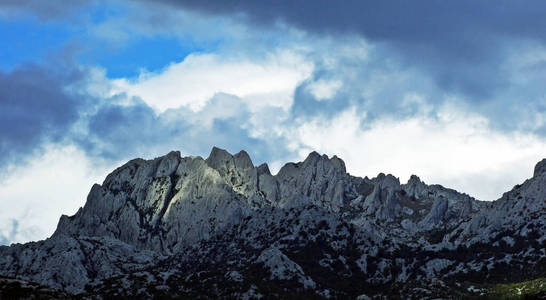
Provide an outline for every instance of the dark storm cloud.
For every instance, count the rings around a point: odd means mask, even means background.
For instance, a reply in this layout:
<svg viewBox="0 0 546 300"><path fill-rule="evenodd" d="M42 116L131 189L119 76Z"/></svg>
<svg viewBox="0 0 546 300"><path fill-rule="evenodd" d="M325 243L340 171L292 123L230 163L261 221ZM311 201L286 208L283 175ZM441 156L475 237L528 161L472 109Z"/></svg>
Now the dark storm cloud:
<svg viewBox="0 0 546 300"><path fill-rule="evenodd" d="M543 16L546 3L539 1L527 1L524 5L518 2L505 0L497 1L475 1L462 3L454 0L442 1L437 0L421 1L346 1L338 2L325 0L313 1L309 0L303 1L280 0L276 1L209 1L187 0L161 0L161 2L181 7L199 10L208 13L237 15L243 13L245 19L255 24L268 26L278 21L282 21L302 29L320 33L335 33L340 32L361 34L373 40L419 45L425 47L420 51L426 51L427 45L440 50L446 55L465 60L477 60L488 53L495 42L491 37L491 33L544 40L546 33L543 29L546 25L546 20Z"/></svg>
<svg viewBox="0 0 546 300"><path fill-rule="evenodd" d="M81 75L78 71L65 70L63 74L35 65L25 65L7 73L0 71L0 167L7 163L16 163L30 154L39 152L43 144L47 142L57 142L63 139L72 125L78 118L78 109L85 102L75 98L64 91L67 83L73 82L79 79Z"/></svg>
<svg viewBox="0 0 546 300"><path fill-rule="evenodd" d="M517 48L520 44L511 38L521 41L533 40L543 43L546 39L546 19L542 16L546 8L546 1L530 1L523 3L515 1L473 1L469 2L432 0L426 1L344 1L340 2L323 0L315 1L292 1L288 0L270 1L207 1L185 0L162 0L161 2L178 7L218 15L228 15L258 26L272 26L280 21L312 33L336 35L340 33L361 35L369 40L394 49L398 57L406 64L421 67L436 78L437 84L445 90L463 94L476 100L483 100L491 97L509 81L506 74L500 67L507 48Z"/></svg>

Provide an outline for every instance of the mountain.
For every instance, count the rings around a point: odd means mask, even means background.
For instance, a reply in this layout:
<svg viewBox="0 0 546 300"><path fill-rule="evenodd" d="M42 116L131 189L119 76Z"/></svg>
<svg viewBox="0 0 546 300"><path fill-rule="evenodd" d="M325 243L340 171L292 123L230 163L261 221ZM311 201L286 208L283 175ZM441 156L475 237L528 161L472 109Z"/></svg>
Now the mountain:
<svg viewBox="0 0 546 300"><path fill-rule="evenodd" d="M234 155L214 147L208 158L182 157L178 151L152 160L134 159L113 171L103 182L92 187L85 205L73 216L62 216L54 235L43 241L0 247L0 282L4 279L42 287L51 296L51 289L59 291L58 297L173 298L310 299L333 298L345 299L396 298L467 298L492 296L499 285L534 280L541 283L533 292L536 297L546 297L546 245L546 159L535 165L534 176L492 202L484 202L440 185L427 185L414 174L405 185L392 175L379 174L376 178L361 178L347 174L343 160L313 152L302 162L285 164L276 175L272 175L267 165L255 166L244 150Z"/></svg>

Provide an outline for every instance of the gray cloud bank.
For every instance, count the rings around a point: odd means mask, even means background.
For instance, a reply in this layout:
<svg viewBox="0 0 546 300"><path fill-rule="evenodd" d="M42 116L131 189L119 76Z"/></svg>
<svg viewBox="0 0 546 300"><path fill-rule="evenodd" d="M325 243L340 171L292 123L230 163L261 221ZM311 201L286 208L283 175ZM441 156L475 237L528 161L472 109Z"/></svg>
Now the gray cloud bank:
<svg viewBox="0 0 546 300"><path fill-rule="evenodd" d="M361 125L365 128L374 118L386 115L401 119L423 112L423 106L431 106L430 114L452 95L457 96L457 105L486 116L497 129L530 131L545 136L546 125L540 122L546 111L545 101L546 59L522 63L518 61L519 55L543 46L546 36L546 19L540 16L546 5L537 1L527 2L523 5L510 1L460 3L454 1L390 2L348 1L338 3L327 1L164 1L159 12L167 8L191 9L206 14L220 15L253 25L249 32L259 34L260 28L276 28L277 22L283 22L316 35L331 36L334 42L326 48L319 42L310 57L317 64L313 75L296 89L290 114L284 122L287 127L301 121L316 118L330 119L347 108L354 107L368 116ZM105 100L86 94L70 92L69 87L85 81L89 74L73 66L22 65L9 72L0 72L0 166L18 163L39 151L44 144L65 142L79 145L89 156L110 159L128 158L141 153L150 155L180 148L190 153L205 153L213 144L236 151L243 148L256 152L252 156L264 161L282 158L290 153L281 137L271 135L266 139L253 136L248 108L235 97L221 94L210 100L205 108L197 114L185 108L172 109L160 114L139 99L130 99L128 105L124 94ZM64 7L61 1L8 1L0 4L0 8L27 11L46 18L54 18L74 11L87 1L78 1ZM335 42L341 46L348 40L347 36L363 37L372 44L368 59L345 57L338 60L333 68L320 64L321 57L337 57ZM343 84L331 99L319 100L309 92L308 86L321 78L340 80ZM422 102L409 102L402 100L409 91L423 97ZM214 114L226 107L237 107L228 115ZM154 3L148 2L145 9L153 9ZM201 125L205 119L209 120L206 126Z"/></svg>
<svg viewBox="0 0 546 300"><path fill-rule="evenodd" d="M79 118L79 111L85 104L85 102L62 91L68 83L78 80L82 74L74 70L66 73L55 72L51 69L36 65L25 65L17 68L10 72L0 72L0 168L6 163L18 163L28 155L37 152L44 143L56 143L63 139L73 123Z"/></svg>
<svg viewBox="0 0 546 300"><path fill-rule="evenodd" d="M416 68L434 80L441 91L460 95L472 104L487 105L487 101L495 101L506 96L507 88L513 84L511 66L507 64L511 57L523 53L536 46L543 46L546 39L546 19L541 15L546 8L546 3L541 1L516 2L512 1L477 1L472 2L448 1L345 1L339 2L322 0L318 1L207 1L185 0L161 0L165 4L177 8L194 10L202 13L226 16L250 24L255 28L270 28L281 22L318 35L351 35L362 36L377 46L389 57L398 59L402 68ZM537 95L526 93L524 101L533 101ZM532 79L542 75L535 72L527 72Z"/></svg>
<svg viewBox="0 0 546 300"><path fill-rule="evenodd" d="M279 137L266 140L252 137L249 124L250 114L246 106L239 98L226 94L216 94L200 112L194 112L184 107L158 113L139 98L128 99L124 94L108 98L100 98L83 92L76 87L84 85L90 76L88 71L72 67L62 68L62 72L53 72L50 65L23 65L9 72L0 72L0 167L24 163L27 158L41 153L45 145L53 143L75 144L86 152L88 156L104 160L128 159L137 156L150 156L162 154L174 149L180 149L188 153L205 155L215 145L235 151L246 148L259 162L281 157L287 153Z"/></svg>
<svg viewBox="0 0 546 300"><path fill-rule="evenodd" d="M177 7L198 10L206 13L239 16L251 23L263 26L270 26L281 21L305 30L322 34L351 33L363 35L371 40L380 42L384 41L412 47L409 51L420 51L433 56L421 57L423 61L433 59L437 56L451 57L456 60L472 61L477 62L489 55L498 36L535 39L544 42L546 38L546 20L542 17L546 4L541 1L528 1L523 5L517 2L504 0L498 1L482 1L462 3L454 0L443 1L433 0L413 2L400 0L396 1L360 1L354 0L338 2L324 0L314 1L309 0L299 1L282 0L276 1L209 1L187 0L161 0L161 2Z"/></svg>

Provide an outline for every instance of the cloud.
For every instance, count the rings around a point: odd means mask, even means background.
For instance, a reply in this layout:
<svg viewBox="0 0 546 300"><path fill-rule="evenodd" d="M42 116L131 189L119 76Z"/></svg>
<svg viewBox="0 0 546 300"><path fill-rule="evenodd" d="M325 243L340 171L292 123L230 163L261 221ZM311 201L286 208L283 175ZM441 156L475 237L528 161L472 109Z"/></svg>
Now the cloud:
<svg viewBox="0 0 546 300"><path fill-rule="evenodd" d="M488 97L474 99L445 89L438 84L434 74L408 65L399 60L383 47L356 38L351 40L329 38L311 41L311 50L303 56L312 61L315 66L311 75L299 85L295 92L293 105L291 109L293 118L306 119L320 116L328 118L336 117L339 113L351 107L355 108L361 113L366 113L368 120L387 117L404 119L426 111L433 116L445 103L455 103L458 110L477 113L487 119L491 128L498 131L515 132L525 132L545 136L546 96L542 83L546 78L546 72L540 67L546 63L546 47L535 44L522 45L519 52L511 53L498 67L506 78L506 84L498 89L497 93ZM325 82L340 83L326 101L312 88ZM481 74L485 79L489 78L487 74ZM336 41L341 45L336 48Z"/></svg>
<svg viewBox="0 0 546 300"><path fill-rule="evenodd" d="M18 233L19 222L17 220L13 219L11 221L11 227L4 228L0 229L0 245L8 245L13 241L14 241Z"/></svg>
<svg viewBox="0 0 546 300"><path fill-rule="evenodd" d="M65 136L73 123L79 118L78 113L79 109L85 102L65 91L67 84L77 81L82 75L76 70L64 70L56 72L37 65L25 65L8 72L0 72L0 168L10 164L16 164L23 160L27 155L35 154L41 150L40 146L45 143L51 143L60 142Z"/></svg>
<svg viewBox="0 0 546 300"><path fill-rule="evenodd" d="M544 22L536 13L543 4L537 1L527 5L504 1L495 4L475 3L464 5L454 1L409 3L402 1L375 3L351 1L340 4L320 1L235 3L166 0L159 3L147 1L131 2L128 14L105 22L105 26L133 34L177 36L182 41L199 39L213 52L192 54L182 61L150 73L143 72L140 78L121 79L117 82L120 92L139 97L159 112L185 104L198 111L215 92L224 92L235 95L247 102L252 112L256 104L277 104L292 111L291 118L306 118L318 115L333 117L349 107L355 107L370 118L388 116L409 117L425 106L433 113L445 102L456 99L461 109L477 112L488 119L492 128L505 131L526 131L536 134L546 134L543 82L546 78L541 65L545 63L544 35L533 28L541 28ZM262 91L267 84L286 86L285 92L255 94L248 87L257 87ZM293 65L311 66L298 72ZM292 62L284 58L285 53L292 53ZM408 101L413 95L419 95L419 101Z"/></svg>
<svg viewBox="0 0 546 300"><path fill-rule="evenodd" d="M370 120L354 108L349 108L331 119L316 117L311 121L302 123L292 129L290 140L298 142L293 147L293 151L298 151L301 159L310 151L314 150L331 155L337 155L345 160L349 172L359 176L374 176L381 172L388 172L400 177L405 182L411 174L416 174L429 184L436 183L468 193L482 200L493 200L498 198L516 184L532 176L533 165L542 158L546 152L546 139L527 133L506 133L492 129L486 119L479 115L462 111L453 106L445 106L434 116L423 114L401 119L386 117ZM369 123L364 129L360 123Z"/></svg>
<svg viewBox="0 0 546 300"><path fill-rule="evenodd" d="M79 87L79 92L94 100L84 111L69 138L93 157L99 159L114 159L161 155L175 148L192 155L207 155L213 145L236 151L246 149L260 162L283 159L288 155L282 135L288 123L295 87L311 73L313 66L298 53L278 49L264 56L244 58L236 56L223 57L218 54L192 54L179 63L174 63L157 72L144 72L137 79L108 79L104 70L93 68L87 71L88 76Z"/></svg>
<svg viewBox="0 0 546 300"><path fill-rule="evenodd" d="M338 80L333 80L329 81L320 79L306 86L308 90L313 96L318 101L331 99L335 95L337 91L341 86L342 82Z"/></svg>
<svg viewBox="0 0 546 300"><path fill-rule="evenodd" d="M135 156L148 157L163 155L171 150L179 150L189 155L207 155L213 146L223 147L232 151L247 150L260 162L264 162L269 159L281 157L286 154L283 150L284 140L278 135L269 135L265 138L256 132L252 123L252 116L245 103L239 98L233 95L219 93L209 100L205 106L198 113L186 108L170 109L161 113L157 113L149 106L136 97L128 103L105 103L94 113L87 118L84 133L74 137L74 141L92 157L111 160L128 159Z"/></svg>
<svg viewBox="0 0 546 300"><path fill-rule="evenodd" d="M115 161L136 157L151 157L163 154L174 149L180 149L189 154L206 155L212 146L219 146L235 151L246 149L262 162L283 157L286 153L283 146L280 123L287 118L292 99L293 91L299 82L310 73L312 65L293 53L279 52L260 60L243 60L223 59L215 55L195 55L158 73L145 73L134 83L120 89L120 81L129 84L130 80L111 80L105 77L105 71L97 68L76 67L68 63L56 65L57 71L52 71L51 65L29 65L21 66L10 72L0 73L0 135L2 139L0 144L1 164L13 169L31 157L41 154L46 144L76 145L92 158L103 161ZM172 97L166 100L158 91L164 91ZM3 175L8 176L10 171L6 170ZM175 102L179 99L188 101Z"/></svg>
<svg viewBox="0 0 546 300"><path fill-rule="evenodd" d="M416 46L414 50L425 51L435 54L433 48L446 55L463 60L471 60L488 54L494 37L501 35L519 37L524 36L531 39L546 40L546 35L536 29L546 26L546 21L540 18L540 11L546 7L542 1L532 1L524 5L510 1L500 1L495 3L475 2L462 5L457 1L424 1L417 3L402 1L377 2L345 1L341 3L326 1L294 1L226 2L207 2L191 0L180 1L163 0L159 2L186 9L191 9L215 15L228 15L255 25L264 26L276 26L279 22L289 24L304 30L321 34L360 34L370 40L380 42L384 41Z"/></svg>
<svg viewBox="0 0 546 300"><path fill-rule="evenodd" d="M519 49L523 44L533 41L543 45L546 40L546 34L536 28L545 28L546 20L539 15L546 7L545 2L535 1L523 4L511 1L502 1L493 3L479 2L461 4L457 1L421 1L417 3L404 1L373 2L367 1L346 1L342 3L327 1L249 1L228 2L216 1L183 1L163 0L162 3L185 10L191 10L210 15L227 17L259 30L274 28L284 32L286 27L294 27L314 35L335 37L356 35L364 38L374 45L379 45L388 56L398 59L402 64L416 67L429 74L442 89L449 92L462 94L471 101L486 101L503 92L504 88L509 82L509 72L501 67L510 54Z"/></svg>
<svg viewBox="0 0 546 300"><path fill-rule="evenodd" d="M154 73L144 72L135 80L119 79L113 81L114 93L126 93L129 97L138 96L149 105L160 111L164 111L169 108L188 107L195 111L200 110L214 94L220 92L232 94L242 98L253 98L247 103L253 107L259 107L262 100L269 100L265 104L275 106L280 106L287 109L291 106L293 89L310 74L313 66L302 57L288 51L273 51L264 59L233 59L222 57L217 54L191 54L179 63L173 63L162 70Z"/></svg>
<svg viewBox="0 0 546 300"><path fill-rule="evenodd" d="M44 152L29 158L29 163L16 168L3 180L0 186L0 202L2 209L0 209L0 244L7 244L15 242L25 242L47 238L53 233L61 214L73 215L84 203L87 195L93 183L100 183L105 178L106 174L119 165L118 161L105 164L98 164L90 160L84 152L73 146L49 145L44 146Z"/></svg>
<svg viewBox="0 0 546 300"><path fill-rule="evenodd" d="M312 75L299 85L294 94L294 103L291 109L293 117L302 119L311 118L316 116L333 117L349 107L355 107L362 112L366 112L369 118L388 116L405 117L414 114L424 106L429 106L432 110L446 99L445 93L434 84L434 79L427 74L403 65L399 61L393 60L383 53L383 48L371 45L359 38L343 40L343 47L335 45L340 39L328 39L315 42L319 44L311 49L321 49L313 51L309 54L315 65ZM324 86L325 82L333 83L332 88L326 89L328 101L324 101L324 95L317 94L316 86ZM408 101L415 94L419 95L420 101Z"/></svg>

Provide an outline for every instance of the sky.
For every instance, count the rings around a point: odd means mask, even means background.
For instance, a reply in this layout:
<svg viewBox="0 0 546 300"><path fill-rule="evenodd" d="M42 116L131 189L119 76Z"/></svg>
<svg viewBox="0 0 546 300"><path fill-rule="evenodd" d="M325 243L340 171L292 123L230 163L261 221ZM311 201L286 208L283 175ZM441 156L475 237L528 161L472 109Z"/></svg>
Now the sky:
<svg viewBox="0 0 546 300"><path fill-rule="evenodd" d="M207 156L214 145L234 153L246 149L255 164L267 162L274 173L286 162L303 160L311 151L342 157L351 175L373 177L381 172L396 175L403 183L414 173L428 184L440 184L468 194L480 200L493 200L531 176L535 163L546 156L546 18L542 18L546 5L544 1L479 1L471 2L427 0L423 1L291 1L77 0L73 1L9 0L0 3L0 245L40 240L52 235L61 214L73 215L84 203L91 187L124 162L137 157L150 159L178 149L184 155Z"/></svg>

